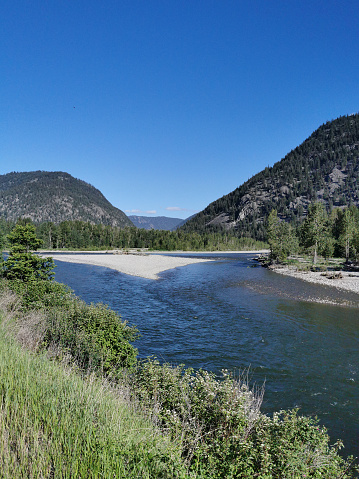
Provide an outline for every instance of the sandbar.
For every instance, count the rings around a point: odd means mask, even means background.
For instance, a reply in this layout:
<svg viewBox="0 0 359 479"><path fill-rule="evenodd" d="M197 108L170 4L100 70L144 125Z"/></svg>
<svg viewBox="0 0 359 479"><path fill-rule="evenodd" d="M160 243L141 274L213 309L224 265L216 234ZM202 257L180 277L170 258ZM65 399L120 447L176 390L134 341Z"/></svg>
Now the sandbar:
<svg viewBox="0 0 359 479"><path fill-rule="evenodd" d="M309 282L319 284L325 285L348 291L359 294L359 272L353 272L341 271L342 279L330 279L324 276L323 276L321 272L305 272L297 271L294 269L286 267L279 267L273 268L272 266L271 270L281 274L286 275Z"/></svg>
<svg viewBox="0 0 359 479"><path fill-rule="evenodd" d="M212 261L209 259L204 259L183 257L167 256L155 254L138 255L134 254L93 254L89 253L73 254L62 254L50 253L54 260L64 262L85 264L110 268L125 274L150 279L159 279L159 274L164 271L191 264Z"/></svg>

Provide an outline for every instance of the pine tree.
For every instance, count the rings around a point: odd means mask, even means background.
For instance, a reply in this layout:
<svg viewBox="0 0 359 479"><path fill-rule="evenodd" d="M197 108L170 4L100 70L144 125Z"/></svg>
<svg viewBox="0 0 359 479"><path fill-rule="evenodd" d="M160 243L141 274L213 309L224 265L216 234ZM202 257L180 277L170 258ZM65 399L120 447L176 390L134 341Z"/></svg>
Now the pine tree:
<svg viewBox="0 0 359 479"><path fill-rule="evenodd" d="M36 235L34 224L17 224L13 231L7 237L11 246L8 259L4 263L4 275L9 279L18 279L25 282L35 280L47 280L52 279L53 275L54 262L52 258L42 258L33 254L32 251L36 251L41 246L42 242Z"/></svg>

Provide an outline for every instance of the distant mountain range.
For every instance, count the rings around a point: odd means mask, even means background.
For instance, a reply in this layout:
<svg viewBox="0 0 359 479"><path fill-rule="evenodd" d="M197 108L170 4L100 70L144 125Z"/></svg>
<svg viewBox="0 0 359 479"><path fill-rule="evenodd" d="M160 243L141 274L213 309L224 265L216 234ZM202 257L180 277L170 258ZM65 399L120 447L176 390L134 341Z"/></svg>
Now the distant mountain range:
<svg viewBox="0 0 359 479"><path fill-rule="evenodd" d="M265 227L267 217L272 209L276 209L282 219L295 224L301 222L311 201L322 201L329 212L334 207L342 207L353 204L359 207L359 114L341 117L320 126L312 135L273 166L264 169L232 192L213 202L180 228L187 232L228 231L240 236L247 236L260 240L266 237Z"/></svg>
<svg viewBox="0 0 359 479"><path fill-rule="evenodd" d="M179 225L184 223L186 220L178 218L164 217L166 216L150 217L130 215L128 217L136 227L141 228L148 230L152 229L159 230L172 230L176 229Z"/></svg>
<svg viewBox="0 0 359 479"><path fill-rule="evenodd" d="M91 185L64 172L32 171L34 172L13 172L0 176L0 216L8 220L16 221L20 217L26 217L36 222L50 221L56 223L68 220L75 220L88 221L95 224L100 223L107 225L123 227L133 225L124 212L112 205L103 195L100 191Z"/></svg>

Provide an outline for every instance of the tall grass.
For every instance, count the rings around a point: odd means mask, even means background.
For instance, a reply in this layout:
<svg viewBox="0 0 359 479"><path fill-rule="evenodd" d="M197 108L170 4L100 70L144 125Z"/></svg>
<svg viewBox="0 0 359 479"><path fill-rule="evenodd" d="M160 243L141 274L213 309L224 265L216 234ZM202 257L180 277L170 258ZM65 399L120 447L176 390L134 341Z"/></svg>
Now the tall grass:
<svg viewBox="0 0 359 479"><path fill-rule="evenodd" d="M34 355L23 349L0 330L0 477L6 479L33 478L132 478L167 477L188 477L181 462L179 449L165 437L158 432L152 423L142 417L133 409L124 396L126 391L92 375L84 379L72 369L51 361L42 355Z"/></svg>

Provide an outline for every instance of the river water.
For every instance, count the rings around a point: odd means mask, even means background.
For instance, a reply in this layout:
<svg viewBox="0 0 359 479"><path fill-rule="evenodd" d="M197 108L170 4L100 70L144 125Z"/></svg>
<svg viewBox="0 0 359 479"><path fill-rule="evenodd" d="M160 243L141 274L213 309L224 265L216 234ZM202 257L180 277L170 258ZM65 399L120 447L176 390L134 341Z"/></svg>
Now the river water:
<svg viewBox="0 0 359 479"><path fill-rule="evenodd" d="M120 313L123 319L137 326L142 336L136 343L140 357L155 356L162 361L210 370L218 373L224 368L236 371L250 368L250 380L258 385L265 383L265 393L262 411L268 414L281 409L299 407L302 414L317 416L328 429L333 444L338 438L343 439L345 446L344 454L359 455L359 295L309 283L272 272L260 267L254 267L253 255L235 254L198 254L197 257L209 257L217 261L190 265L162 273L158 281L128 276L106 268L57 262L56 280L70 286L78 296L88 302L104 302Z"/></svg>

